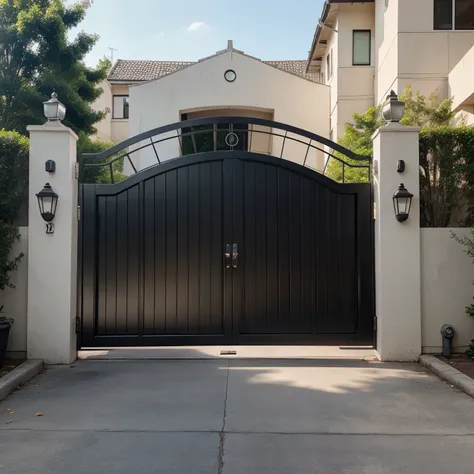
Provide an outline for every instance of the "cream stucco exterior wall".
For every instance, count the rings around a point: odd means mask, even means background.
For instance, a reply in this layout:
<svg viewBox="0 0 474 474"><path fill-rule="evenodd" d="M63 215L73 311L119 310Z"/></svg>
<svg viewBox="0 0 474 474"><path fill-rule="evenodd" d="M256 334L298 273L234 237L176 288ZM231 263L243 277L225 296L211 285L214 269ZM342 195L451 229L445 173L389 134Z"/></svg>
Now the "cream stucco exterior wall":
<svg viewBox="0 0 474 474"><path fill-rule="evenodd" d="M1 304L4 306L4 310L6 317L13 318L14 323L11 329L7 349L10 357L15 358L20 358L25 356L27 348L26 346L27 314L27 293L28 271L28 227L19 227L20 239L13 244L11 255L16 256L22 253L24 254L17 271L11 273L11 282L16 287L7 289L1 294L2 300Z"/></svg>
<svg viewBox="0 0 474 474"><path fill-rule="evenodd" d="M102 111L106 110L108 112L106 116L102 121L95 125L97 129L97 133L93 138L105 141L117 143L122 141L129 137L128 132L129 119L113 119L113 95L129 95L129 84L111 84L106 80L99 85L105 91L92 105L93 110L98 111Z"/></svg>
<svg viewBox="0 0 474 474"><path fill-rule="evenodd" d="M329 137L329 87L309 81L279 70L258 60L234 51L227 51L152 82L130 87L130 121L129 135L133 136L157 127L180 121L182 113L197 110L218 108L240 109L272 112L274 120L312 131L324 137ZM179 147L176 139L158 145L161 159L169 159L179 156ZM300 162L304 159L303 146L286 141L284 158ZM134 159L137 167L142 169L157 163L153 150L147 149ZM225 81L224 74L227 69L233 69L237 75L236 82L230 83ZM319 154L309 158L312 165L321 168L323 164L323 155ZM279 149L281 140L275 139L272 144L272 149Z"/></svg>
<svg viewBox="0 0 474 474"><path fill-rule="evenodd" d="M472 113L472 107L474 103L474 85L473 81L474 65L474 46L471 48L451 71L449 75L449 92L450 96L454 97L453 107L456 108L463 107L467 113L468 112ZM465 107L470 106L471 108Z"/></svg>
<svg viewBox="0 0 474 474"><path fill-rule="evenodd" d="M94 138L104 141L111 141L111 134L112 100L112 91L111 86L107 80L103 80L98 86L103 89L103 93L92 105L92 109L95 111L107 111L106 117L101 121L95 125L97 132Z"/></svg>
<svg viewBox="0 0 474 474"><path fill-rule="evenodd" d="M322 68L326 82L331 88L331 128L334 140L344 134L345 124L352 122L352 116L354 112L363 112L373 105L374 97L375 49L375 29L374 4L344 4L339 6L337 21L334 26L335 31L331 34L322 63ZM353 66L353 30L371 30L371 66ZM327 61L328 55L332 55L333 71L332 78L328 74Z"/></svg>
<svg viewBox="0 0 474 474"><path fill-rule="evenodd" d="M456 351L464 351L474 337L474 318L468 317L465 313L465 307L473 302L474 288L471 282L474 280L474 267L471 259L466 254L463 247L451 237L450 229L441 228L437 229L421 229L421 268L422 334L423 353L441 353L441 340L440 329L443 324L452 324L456 331L454 343ZM460 237L468 236L470 233L468 229L451 229Z"/></svg>
<svg viewBox="0 0 474 474"><path fill-rule="evenodd" d="M411 84L413 91L419 91L426 96L437 89L441 100L457 93L455 88L449 89L448 78L452 71L474 44L474 31L440 31L434 30L434 15L433 0L390 0L387 9L385 0L376 0L376 36L377 58L376 103L381 104L392 88L399 93L403 91L407 85Z"/></svg>

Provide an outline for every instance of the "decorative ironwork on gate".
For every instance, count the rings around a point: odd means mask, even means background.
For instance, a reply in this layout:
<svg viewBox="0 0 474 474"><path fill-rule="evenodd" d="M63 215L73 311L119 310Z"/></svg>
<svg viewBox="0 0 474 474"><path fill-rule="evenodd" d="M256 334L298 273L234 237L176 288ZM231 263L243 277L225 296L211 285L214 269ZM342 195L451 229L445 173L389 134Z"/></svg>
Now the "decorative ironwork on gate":
<svg viewBox="0 0 474 474"><path fill-rule="evenodd" d="M299 156L295 156L295 149L292 153L292 160L315 171L327 176L331 160L336 160L341 168L341 182L346 183L346 169L361 169L370 181L372 172L371 167L372 157L360 155L324 137L302 129L278 122L263 119L243 117L211 117L187 120L157 128L140 134L122 142L101 153L83 154L82 157L85 161L83 167L87 169L108 167L112 183L114 183L114 164L127 159L133 173L139 172L133 156L145 149L151 150L157 165L181 156L216 151L255 151L255 142L265 136L269 143L268 150L257 150L258 153L285 159L285 152L294 144L299 144L301 151ZM159 146L177 140L177 156L170 156L159 151ZM309 165L310 154L317 152L324 156L322 170Z"/></svg>

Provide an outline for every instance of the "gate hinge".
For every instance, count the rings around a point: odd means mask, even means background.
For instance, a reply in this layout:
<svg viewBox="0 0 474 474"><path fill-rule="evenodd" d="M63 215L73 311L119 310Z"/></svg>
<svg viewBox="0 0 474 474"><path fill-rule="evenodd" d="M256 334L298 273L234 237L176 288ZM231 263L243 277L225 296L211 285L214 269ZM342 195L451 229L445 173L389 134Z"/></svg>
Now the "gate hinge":
<svg viewBox="0 0 474 474"><path fill-rule="evenodd" d="M377 317L374 317L373 320L373 326L375 333L377 330Z"/></svg>
<svg viewBox="0 0 474 474"><path fill-rule="evenodd" d="M76 334L80 333L81 329L81 321L80 317L77 316L76 319L76 328L75 330Z"/></svg>
<svg viewBox="0 0 474 474"><path fill-rule="evenodd" d="M77 209L77 221L80 221L81 219L81 208L78 204Z"/></svg>

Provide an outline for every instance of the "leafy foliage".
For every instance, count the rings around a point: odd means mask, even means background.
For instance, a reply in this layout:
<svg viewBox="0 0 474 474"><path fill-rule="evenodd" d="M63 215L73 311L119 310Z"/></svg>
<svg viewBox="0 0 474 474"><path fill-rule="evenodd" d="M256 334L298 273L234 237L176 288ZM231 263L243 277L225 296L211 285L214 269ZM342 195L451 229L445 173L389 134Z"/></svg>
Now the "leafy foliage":
<svg viewBox="0 0 474 474"><path fill-rule="evenodd" d="M27 196L29 140L15 132L9 132L1 131L0 136L0 291L12 286L10 277L10 273L16 270L23 255L21 254L14 257L10 256L13 243L20 237L15 221L16 216Z"/></svg>
<svg viewBox="0 0 474 474"><path fill-rule="evenodd" d="M108 166L96 167L85 167L84 164L89 163L93 163L97 164L111 161L114 157L110 157L104 160L96 160L86 159L81 156L84 153L99 153L111 148L114 144L109 142L105 142L100 140L93 140L84 133L80 133L77 145L77 149L80 174L80 182L85 183L110 184L112 182L110 174L110 169ZM127 177L123 174L123 159L122 159L115 162L112 166L113 175L115 183L119 182Z"/></svg>
<svg viewBox="0 0 474 474"><path fill-rule="evenodd" d="M370 156L373 150L372 137L376 130L382 126L384 122L380 115L380 107L371 107L363 114L353 113L354 124L345 124L345 134L339 139L338 143L348 149L359 155ZM330 178L338 182L353 183L361 183L369 181L368 170L365 168L353 168L344 166L344 180L343 177L343 164L338 160L331 158L328 165L327 174ZM338 153L334 153L338 158L351 165L366 165L369 163L362 161L352 160Z"/></svg>
<svg viewBox="0 0 474 474"><path fill-rule="evenodd" d="M467 237L460 237L452 231L450 231L452 238L465 247L465 251L467 255L471 258L474 264L474 228L470 229L471 236ZM465 312L469 317L474 317L474 303L465 308Z"/></svg>
<svg viewBox="0 0 474 474"><path fill-rule="evenodd" d="M70 32L84 19L86 10L91 1L76 2L71 6L66 6L63 0L0 0L0 128L17 131L25 135L27 125L43 123L42 102L48 100L53 90L57 92L61 101L67 106L67 114L64 124L77 132L82 131L89 135L95 132L94 124L104 118L105 112L95 112L89 106L104 92L97 86L107 75L107 63L101 62L97 68L87 68L83 60L99 37L81 32L74 39L70 40Z"/></svg>
<svg viewBox="0 0 474 474"><path fill-rule="evenodd" d="M405 114L400 124L408 126L433 127L454 125L456 113L452 108L454 100L450 99L439 100L439 95L437 91L433 92L427 97L418 92L414 93L409 84L404 91L400 94L399 100L405 103Z"/></svg>
<svg viewBox="0 0 474 474"><path fill-rule="evenodd" d="M472 339L470 344L468 348L465 353L468 357L474 360L474 339Z"/></svg>
<svg viewBox="0 0 474 474"><path fill-rule="evenodd" d="M420 213L422 227L447 227L462 224L466 217L473 213L470 207L474 197L474 128L463 125L459 126L442 125L444 126L431 126L422 128L420 135Z"/></svg>

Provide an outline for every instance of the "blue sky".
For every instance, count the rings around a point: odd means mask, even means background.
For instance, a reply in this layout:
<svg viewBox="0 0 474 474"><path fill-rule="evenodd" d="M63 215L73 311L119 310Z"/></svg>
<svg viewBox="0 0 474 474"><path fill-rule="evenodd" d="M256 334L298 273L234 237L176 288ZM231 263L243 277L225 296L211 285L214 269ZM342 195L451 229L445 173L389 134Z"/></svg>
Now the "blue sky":
<svg viewBox="0 0 474 474"><path fill-rule="evenodd" d="M234 2L222 0L95 0L93 6L88 10L86 19L78 29L100 34L100 39L86 61L93 66L99 58L110 54L109 47L116 48L115 59L185 60L195 60L212 54L226 47L228 38L234 40L234 47L264 60L306 59L322 8L323 0L241 0Z"/></svg>

